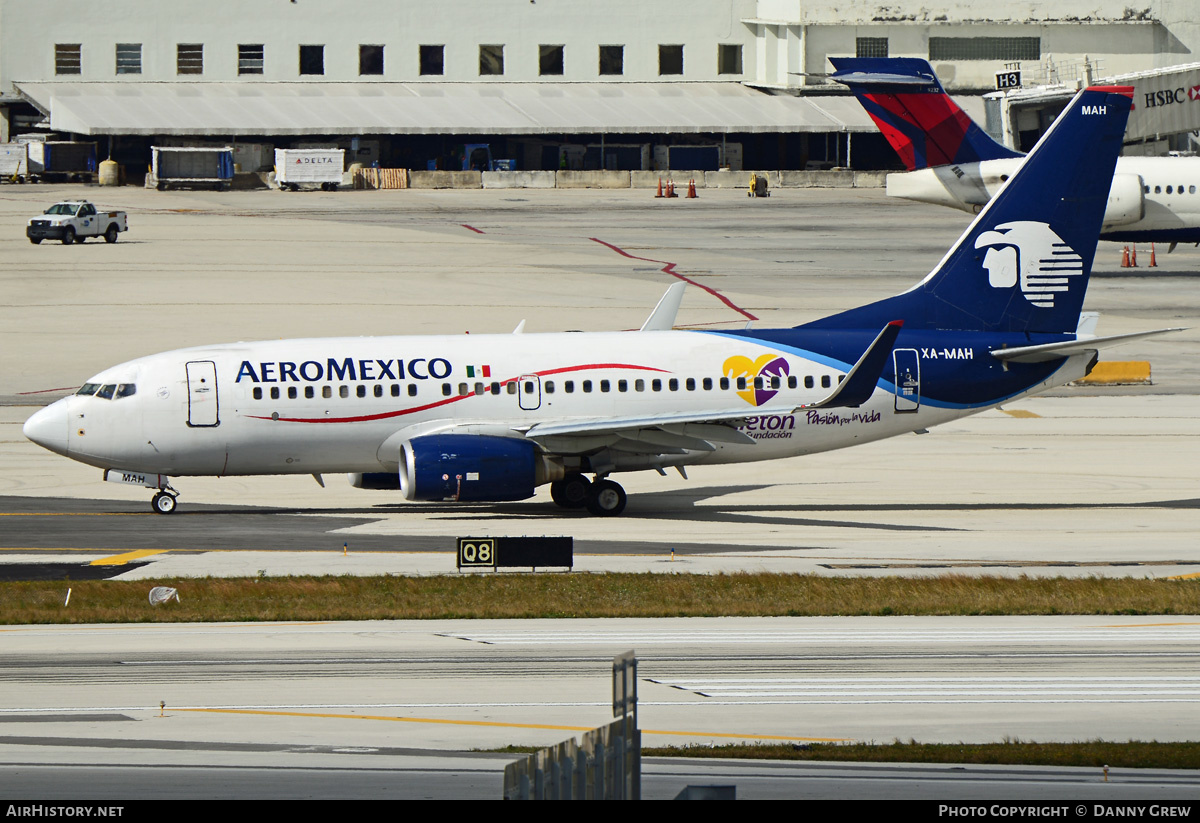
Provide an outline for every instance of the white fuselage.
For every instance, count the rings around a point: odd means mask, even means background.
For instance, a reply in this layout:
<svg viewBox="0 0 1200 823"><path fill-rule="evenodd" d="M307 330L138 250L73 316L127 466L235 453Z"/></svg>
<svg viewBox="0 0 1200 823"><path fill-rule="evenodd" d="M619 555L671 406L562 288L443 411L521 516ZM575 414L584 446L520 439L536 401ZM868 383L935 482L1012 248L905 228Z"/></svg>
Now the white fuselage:
<svg viewBox="0 0 1200 823"><path fill-rule="evenodd" d="M1134 157L1118 158L1102 232L1124 234L1195 231L1200 236L1200 157ZM1015 172L1025 158L1014 158L943 166L887 175L887 195L942 205L977 213L1000 189Z"/></svg>
<svg viewBox="0 0 1200 823"><path fill-rule="evenodd" d="M400 442L415 436L446 432L524 437L537 423L612 420L634 432L638 421L679 413L745 414L734 425L753 442L716 442L713 450L622 450L619 433L573 434L536 441L545 452L567 456L607 449L613 472L666 466L763 460L835 449L929 427L985 408L941 407L921 403L921 385L899 389L883 379L868 402L856 408L795 411L828 395L851 365L752 340L697 332L636 332L305 339L233 344L174 351L139 359L105 370L87 382L93 393L69 396L38 412L26 426L26 434L40 444L79 461L107 469L169 475L227 475L396 472ZM1083 360L1074 357L1034 391L1083 375ZM755 378L765 359L786 359L786 375L774 389L770 379ZM991 359L984 349L972 356Z"/></svg>

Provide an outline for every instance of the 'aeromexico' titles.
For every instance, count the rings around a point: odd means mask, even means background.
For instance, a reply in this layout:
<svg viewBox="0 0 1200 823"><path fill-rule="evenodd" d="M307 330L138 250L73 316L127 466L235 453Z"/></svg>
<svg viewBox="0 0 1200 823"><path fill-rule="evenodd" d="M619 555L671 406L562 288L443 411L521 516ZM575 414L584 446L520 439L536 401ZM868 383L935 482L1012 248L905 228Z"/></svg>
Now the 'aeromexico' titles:
<svg viewBox="0 0 1200 823"><path fill-rule="evenodd" d="M244 378L256 383L315 382L326 380L345 380L352 381L365 380L446 379L454 372L450 361L444 358L412 358L408 360L396 359L329 358L323 363L318 360L257 362L242 361L235 382L241 383Z"/></svg>

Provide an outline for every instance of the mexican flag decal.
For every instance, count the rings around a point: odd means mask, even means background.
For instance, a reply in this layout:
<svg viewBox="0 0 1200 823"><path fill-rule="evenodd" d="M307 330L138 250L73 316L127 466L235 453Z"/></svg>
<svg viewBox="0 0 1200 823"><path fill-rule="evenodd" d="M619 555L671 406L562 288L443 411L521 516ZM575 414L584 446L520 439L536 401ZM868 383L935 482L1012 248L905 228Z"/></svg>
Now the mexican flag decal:
<svg viewBox="0 0 1200 823"><path fill-rule="evenodd" d="M489 365L484 365L482 366L466 366L466 378L491 378L491 370Z"/></svg>

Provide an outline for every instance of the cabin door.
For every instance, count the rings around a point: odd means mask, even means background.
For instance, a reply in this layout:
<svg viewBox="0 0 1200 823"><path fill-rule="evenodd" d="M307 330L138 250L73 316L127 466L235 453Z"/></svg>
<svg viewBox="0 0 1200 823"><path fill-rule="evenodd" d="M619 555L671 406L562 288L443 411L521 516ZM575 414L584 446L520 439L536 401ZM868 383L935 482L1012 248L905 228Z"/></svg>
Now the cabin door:
<svg viewBox="0 0 1200 823"><path fill-rule="evenodd" d="M188 427L214 427L219 425L219 413L216 364L212 361L194 361L186 363L186 369L188 388Z"/></svg>
<svg viewBox="0 0 1200 823"><path fill-rule="evenodd" d="M894 412L899 413L913 413L919 411L920 399L920 381L918 357L916 349L895 349L893 353L894 369L895 397Z"/></svg>

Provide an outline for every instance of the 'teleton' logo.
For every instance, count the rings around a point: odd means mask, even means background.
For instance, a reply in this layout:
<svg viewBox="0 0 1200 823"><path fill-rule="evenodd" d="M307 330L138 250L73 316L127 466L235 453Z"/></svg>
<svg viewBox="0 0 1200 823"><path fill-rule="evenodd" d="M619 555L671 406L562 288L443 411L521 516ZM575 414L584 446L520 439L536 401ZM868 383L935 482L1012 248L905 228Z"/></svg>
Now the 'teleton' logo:
<svg viewBox="0 0 1200 823"><path fill-rule="evenodd" d="M1014 221L998 225L993 230L982 233L975 242L975 249L989 247L981 265L988 271L989 285L995 288L1010 288L1019 283L1021 291L1030 303L1041 308L1054 308L1054 293L1069 291L1071 277L1083 275L1083 259L1053 232L1046 223L1026 221Z"/></svg>
<svg viewBox="0 0 1200 823"><path fill-rule="evenodd" d="M737 355L726 359L723 365L723 372L725 376L735 381L739 378L745 378L745 388L737 391L737 395L752 405L759 406L765 403L777 394L780 389L771 387L773 378L778 378L781 386L790 373L790 366L785 358L771 354L765 354L754 360L742 355ZM755 386L755 378L762 378L759 386Z"/></svg>

